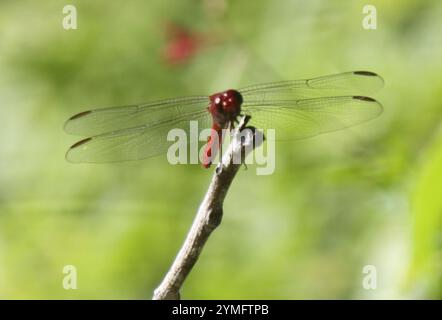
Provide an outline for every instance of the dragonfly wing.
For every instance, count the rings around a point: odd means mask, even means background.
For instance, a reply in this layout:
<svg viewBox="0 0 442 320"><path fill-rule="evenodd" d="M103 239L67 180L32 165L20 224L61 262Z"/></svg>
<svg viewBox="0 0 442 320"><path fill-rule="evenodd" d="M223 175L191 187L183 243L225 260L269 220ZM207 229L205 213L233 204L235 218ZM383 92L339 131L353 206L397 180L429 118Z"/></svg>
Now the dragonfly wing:
<svg viewBox="0 0 442 320"><path fill-rule="evenodd" d="M241 89L240 91L245 101L250 100L259 101L263 102L277 100L286 100L314 98L316 97L357 95L364 96L371 94L382 88L384 82L381 76L369 71L354 71L330 75L309 79L277 82L251 86Z"/></svg>
<svg viewBox="0 0 442 320"><path fill-rule="evenodd" d="M363 96L342 96L338 97L328 97L287 101L276 101L263 105L261 101L251 102L245 103L242 110L246 114L251 115L251 124L259 129L275 129L276 137L277 140L290 140L311 137L323 133L330 132L346 128L369 120L379 115L383 109L381 104L377 101L371 98Z"/></svg>
<svg viewBox="0 0 442 320"><path fill-rule="evenodd" d="M145 104L116 107L105 108L86 111L76 114L66 121L64 128L67 133L84 136L93 136L109 132L121 130L127 128L131 128L143 126L153 126L166 120L192 114L205 109L209 104L209 99L205 96L196 96L194 97L188 97L166 100Z"/></svg>
<svg viewBox="0 0 442 320"><path fill-rule="evenodd" d="M77 163L82 162L94 163L107 162L114 162L130 160L137 160L151 157L166 153L168 149L174 142L166 140L170 129L183 129L189 138L190 124L189 120L193 120L197 121L199 130L211 127L211 117L207 110L200 110L200 112L193 114L191 118L185 116L169 121L151 126L141 126L103 134L82 140L73 145L68 151L66 155L66 159L71 162Z"/></svg>

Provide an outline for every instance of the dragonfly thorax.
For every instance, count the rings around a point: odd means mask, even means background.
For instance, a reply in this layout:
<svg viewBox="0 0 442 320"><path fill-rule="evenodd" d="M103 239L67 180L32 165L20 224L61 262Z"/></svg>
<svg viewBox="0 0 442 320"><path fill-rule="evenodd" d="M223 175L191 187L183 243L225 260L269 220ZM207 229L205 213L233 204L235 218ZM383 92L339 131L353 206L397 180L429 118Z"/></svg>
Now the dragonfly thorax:
<svg viewBox="0 0 442 320"><path fill-rule="evenodd" d="M241 105L243 101L242 95L236 90L230 89L210 96L210 102L209 111L212 115L215 121L217 121L222 127L230 121L235 120L239 115L241 111Z"/></svg>

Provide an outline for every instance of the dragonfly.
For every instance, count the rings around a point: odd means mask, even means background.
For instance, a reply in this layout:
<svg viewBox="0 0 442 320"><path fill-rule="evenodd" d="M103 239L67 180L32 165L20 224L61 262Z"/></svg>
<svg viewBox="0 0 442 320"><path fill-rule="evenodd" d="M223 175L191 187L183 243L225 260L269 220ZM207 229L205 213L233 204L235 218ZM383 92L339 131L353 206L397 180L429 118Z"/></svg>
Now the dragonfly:
<svg viewBox="0 0 442 320"><path fill-rule="evenodd" d="M166 153L170 145L166 138L170 129L182 129L189 135L189 121L197 121L199 128L212 128L213 133L208 138L203 156L202 166L209 168L221 142L221 130L233 128L240 115L245 114L250 116L252 125L260 130L275 129L276 140L293 140L306 138L350 127L370 120L381 114L383 110L381 103L369 96L381 88L384 82L382 76L370 71L351 71L307 79L283 81L253 85L237 90L231 89L210 95L184 97L133 105L94 109L75 114L66 121L64 128L67 133L85 137L71 146L66 154L66 160L75 163L91 163L114 162L145 159ZM213 135L219 135L217 141Z"/></svg>

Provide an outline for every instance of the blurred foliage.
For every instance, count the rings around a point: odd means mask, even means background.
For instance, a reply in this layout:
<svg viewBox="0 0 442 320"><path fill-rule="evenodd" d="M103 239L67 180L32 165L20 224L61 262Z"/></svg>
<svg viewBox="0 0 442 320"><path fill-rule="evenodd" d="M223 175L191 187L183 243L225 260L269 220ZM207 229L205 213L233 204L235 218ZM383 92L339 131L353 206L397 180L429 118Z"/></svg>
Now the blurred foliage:
<svg viewBox="0 0 442 320"><path fill-rule="evenodd" d="M70 1L78 10L78 30L62 29L64 1L0 1L0 182L0 298L149 298L177 253L213 173L196 165L170 166L163 156L145 161L98 165L73 165L63 160L65 150L77 139L63 133L62 124L71 114L96 106L121 105L183 95L202 94L259 82L303 78L351 70L371 70L384 76L386 87L376 96L386 108L382 116L364 125L306 140L277 144L276 172L269 176L255 176L253 167L239 173L227 197L223 224L213 235L183 289L182 296L189 299L232 298L308 299L313 298L365 298L369 299L440 298L442 186L441 102L442 98L442 40L442 1L371 1L377 7L378 29L364 30L361 24L364 1L280 1L168 0L117 2ZM180 25L202 38L194 52L178 64L165 60L164 51L170 41L167 31L169 25ZM62 289L64 265L76 265L78 272L78 290ZM376 290L363 290L364 265L375 265L378 277Z"/></svg>

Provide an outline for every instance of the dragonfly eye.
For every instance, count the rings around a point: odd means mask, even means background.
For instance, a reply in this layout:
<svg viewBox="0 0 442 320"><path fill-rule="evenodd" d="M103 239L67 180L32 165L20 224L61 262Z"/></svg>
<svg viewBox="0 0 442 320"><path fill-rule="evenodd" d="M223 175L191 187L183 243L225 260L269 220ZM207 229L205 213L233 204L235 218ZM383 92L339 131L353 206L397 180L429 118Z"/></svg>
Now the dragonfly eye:
<svg viewBox="0 0 442 320"><path fill-rule="evenodd" d="M242 95L237 91L232 89L225 91L225 96L228 104L233 105L241 105L243 101Z"/></svg>

